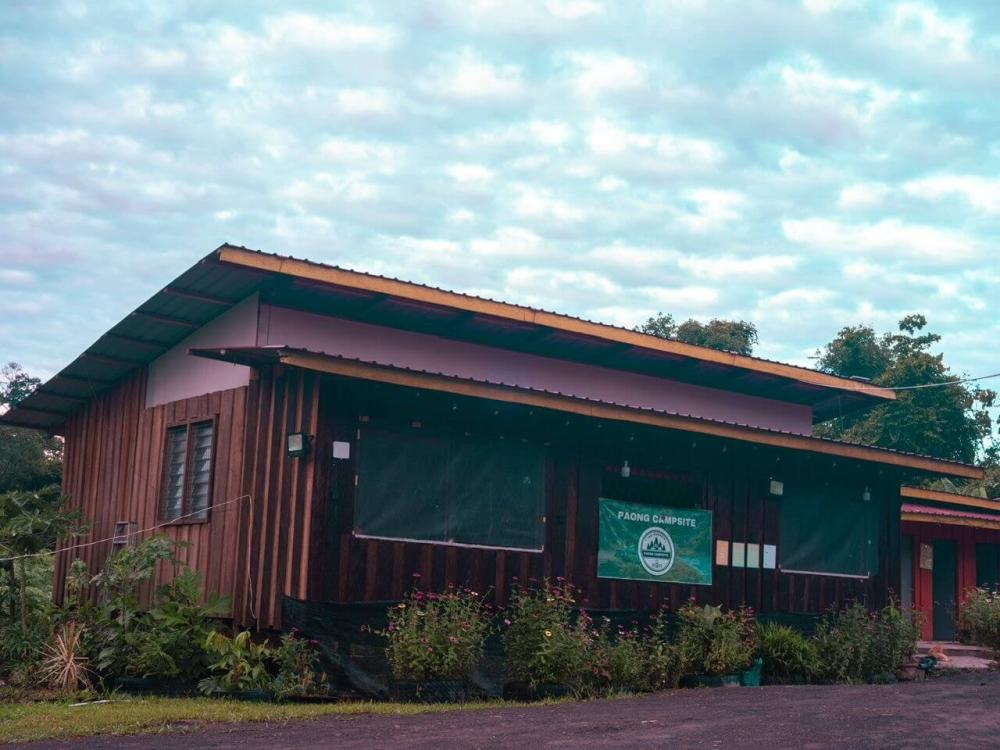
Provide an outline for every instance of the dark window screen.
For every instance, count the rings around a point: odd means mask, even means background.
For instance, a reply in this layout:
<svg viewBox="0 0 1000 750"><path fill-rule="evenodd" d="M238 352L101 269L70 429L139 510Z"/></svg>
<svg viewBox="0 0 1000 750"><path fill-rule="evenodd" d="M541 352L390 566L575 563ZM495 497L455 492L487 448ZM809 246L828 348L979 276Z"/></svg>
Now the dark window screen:
<svg viewBox="0 0 1000 750"><path fill-rule="evenodd" d="M874 498L867 502L861 500L862 490L849 487L832 487L796 490L785 484L785 493L780 499L781 533L780 568L786 571L857 577L867 577L877 574L879 565L878 542L878 500Z"/></svg>
<svg viewBox="0 0 1000 750"><path fill-rule="evenodd" d="M539 445L508 440L433 435L417 429L364 428L360 435L358 454L358 476L354 520L355 534L361 536L541 551L544 540L544 451Z"/></svg>

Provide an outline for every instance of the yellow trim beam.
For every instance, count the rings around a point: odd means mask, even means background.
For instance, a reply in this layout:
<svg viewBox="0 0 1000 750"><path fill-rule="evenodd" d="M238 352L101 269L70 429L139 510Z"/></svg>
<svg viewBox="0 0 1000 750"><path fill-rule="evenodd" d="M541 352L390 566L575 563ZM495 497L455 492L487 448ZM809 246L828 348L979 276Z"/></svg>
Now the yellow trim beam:
<svg viewBox="0 0 1000 750"><path fill-rule="evenodd" d="M544 408L596 418L639 424L731 439L752 443L895 466L939 474L977 479L984 475L981 468L924 457L902 454L861 446L825 441L811 437L769 432L757 429L647 411L618 405L597 403L567 396L539 392L508 386L467 381L447 376L401 370L389 367L333 358L324 355L302 352L280 352L278 356L282 364L348 377L460 395Z"/></svg>
<svg viewBox="0 0 1000 750"><path fill-rule="evenodd" d="M980 508L1000 512L1000 501L990 500L963 495L909 486L902 486L900 492L901 498L945 503L955 505Z"/></svg>

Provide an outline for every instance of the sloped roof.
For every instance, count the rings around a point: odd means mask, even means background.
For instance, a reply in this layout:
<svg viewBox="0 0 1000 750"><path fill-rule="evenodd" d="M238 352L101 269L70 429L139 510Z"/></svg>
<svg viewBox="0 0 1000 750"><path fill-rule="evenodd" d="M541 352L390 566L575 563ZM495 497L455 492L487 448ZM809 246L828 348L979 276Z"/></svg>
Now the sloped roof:
<svg viewBox="0 0 1000 750"><path fill-rule="evenodd" d="M325 372L330 374L482 398L506 401L612 420L647 424L653 426L847 458L913 469L917 471L980 479L983 470L962 463L888 449L855 444L842 441L643 407L630 406L537 388L512 385L497 381L446 374L284 346L260 346L256 347L216 347L191 349L190 353L195 356L251 366L280 364Z"/></svg>
<svg viewBox="0 0 1000 750"><path fill-rule="evenodd" d="M79 406L169 350L202 326L252 294L259 293L266 302L547 356L590 363L811 406L815 422L895 399L894 391L793 365L666 340L621 327L391 278L225 244L210 253L123 319L18 406L0 417L0 422L53 431Z"/></svg>

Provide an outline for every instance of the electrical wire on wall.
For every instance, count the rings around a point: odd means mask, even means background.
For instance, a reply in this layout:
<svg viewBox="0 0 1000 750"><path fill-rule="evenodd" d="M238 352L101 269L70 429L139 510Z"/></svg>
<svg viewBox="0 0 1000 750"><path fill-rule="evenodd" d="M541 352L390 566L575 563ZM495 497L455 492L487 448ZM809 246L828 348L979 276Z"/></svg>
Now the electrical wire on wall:
<svg viewBox="0 0 1000 750"><path fill-rule="evenodd" d="M0 563L7 563L24 559L52 556L111 542L156 531L163 528L175 525L178 521L213 510L225 507L244 500L248 502L251 519L253 515L253 498L251 494L244 494L226 501L208 506L208 508L182 515L168 521L164 521L151 526L122 534L116 534L109 537L71 545L54 550L50 550L7 557L0 557ZM248 606L251 616L256 624L257 616L256 597L251 569L252 538L248 533L247 538L247 568L246 572L248 591Z"/></svg>

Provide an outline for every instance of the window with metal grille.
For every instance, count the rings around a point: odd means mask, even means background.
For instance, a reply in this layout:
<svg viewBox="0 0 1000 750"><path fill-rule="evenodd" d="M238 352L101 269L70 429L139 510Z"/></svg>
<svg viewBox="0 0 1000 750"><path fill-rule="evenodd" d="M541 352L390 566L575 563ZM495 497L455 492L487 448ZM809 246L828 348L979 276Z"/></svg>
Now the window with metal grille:
<svg viewBox="0 0 1000 750"><path fill-rule="evenodd" d="M211 502L212 471L214 447L214 421L208 420L168 428L165 443L164 474L162 496L162 515L165 520L180 520L193 522L206 520Z"/></svg>

